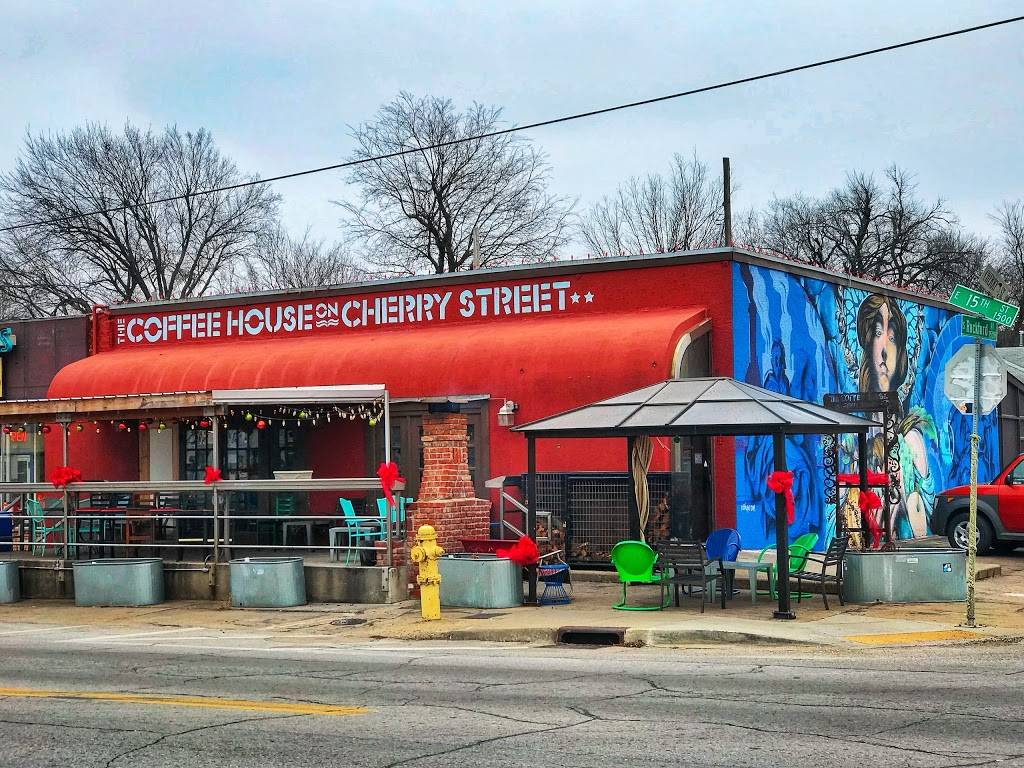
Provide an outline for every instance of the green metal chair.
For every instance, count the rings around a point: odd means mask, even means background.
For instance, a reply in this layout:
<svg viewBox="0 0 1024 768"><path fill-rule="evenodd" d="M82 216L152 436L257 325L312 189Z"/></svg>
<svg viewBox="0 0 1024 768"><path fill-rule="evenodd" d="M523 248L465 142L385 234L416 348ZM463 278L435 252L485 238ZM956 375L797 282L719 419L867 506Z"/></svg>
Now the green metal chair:
<svg viewBox="0 0 1024 768"><path fill-rule="evenodd" d="M294 515L296 510L296 500L293 494L281 493L274 496L274 518L287 517ZM275 546L283 542L282 529L280 521L265 521L259 520L257 524L257 544L262 540L262 533L268 529L270 530L270 543Z"/></svg>
<svg viewBox="0 0 1024 768"><path fill-rule="evenodd" d="M807 558L812 551L818 540L818 535L813 533L806 533L796 538L789 546L789 573L795 573L803 570L806 564ZM769 591L757 591L761 595L770 595L773 600L777 598L776 582L777 568L773 568L768 571ZM761 550L756 561L761 562L766 552L775 550L776 546L772 545Z"/></svg>
<svg viewBox="0 0 1024 768"><path fill-rule="evenodd" d="M63 521L57 521L52 524L47 524L42 504L37 499L26 498L25 503L27 512L31 521L31 543L33 555L38 550L40 555L45 555L48 536L60 532L62 545L64 541Z"/></svg>
<svg viewBox="0 0 1024 768"><path fill-rule="evenodd" d="M653 572L658 556L653 549L644 542L636 541L622 541L614 545L610 555L612 563L615 567L622 586L622 601L612 606L614 609L638 611L661 610L668 605L667 593L664 587L665 574ZM627 586L631 584L659 585L659 605L653 606L627 605Z"/></svg>

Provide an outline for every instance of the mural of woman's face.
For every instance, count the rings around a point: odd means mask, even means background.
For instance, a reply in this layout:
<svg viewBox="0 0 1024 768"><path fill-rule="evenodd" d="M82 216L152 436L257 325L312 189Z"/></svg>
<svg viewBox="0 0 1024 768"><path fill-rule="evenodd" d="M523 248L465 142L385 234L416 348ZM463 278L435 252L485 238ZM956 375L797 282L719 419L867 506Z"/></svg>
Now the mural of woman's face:
<svg viewBox="0 0 1024 768"><path fill-rule="evenodd" d="M875 319L869 348L871 371L877 391L889 391L892 384L892 377L896 363L898 350L896 332L891 320L889 305L883 303Z"/></svg>

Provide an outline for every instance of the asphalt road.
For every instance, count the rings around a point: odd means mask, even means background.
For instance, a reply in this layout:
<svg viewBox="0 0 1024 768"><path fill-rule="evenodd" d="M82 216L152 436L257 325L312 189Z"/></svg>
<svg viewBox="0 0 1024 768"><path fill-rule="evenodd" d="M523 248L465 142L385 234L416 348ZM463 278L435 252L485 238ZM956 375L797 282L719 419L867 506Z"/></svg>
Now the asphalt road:
<svg viewBox="0 0 1024 768"><path fill-rule="evenodd" d="M340 648L317 645L281 645L267 636L175 628L143 633L40 627L0 626L0 766L187 766L525 766L537 767L710 766L1024 766L1024 656L1021 645L876 649L841 654L755 647L664 650L382 643Z"/></svg>

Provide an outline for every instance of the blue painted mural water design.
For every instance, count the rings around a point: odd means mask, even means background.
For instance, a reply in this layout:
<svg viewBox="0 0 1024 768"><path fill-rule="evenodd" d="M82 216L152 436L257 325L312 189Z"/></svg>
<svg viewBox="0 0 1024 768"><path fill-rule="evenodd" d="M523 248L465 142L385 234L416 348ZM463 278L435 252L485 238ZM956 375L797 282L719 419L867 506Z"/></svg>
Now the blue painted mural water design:
<svg viewBox="0 0 1024 768"><path fill-rule="evenodd" d="M958 412L943 394L943 372L950 357L971 339L960 336L959 315L944 310L837 284L745 264L733 264L733 298L734 370L737 378L768 389L818 403L830 392L896 391L899 399L900 504L893 510L893 535L901 539L933 534L929 522L937 491L969 481L970 417ZM760 547L774 542L775 498L764 485L773 463L771 437L736 438L737 522L745 547ZM818 436L797 436L787 440L787 461L794 474L795 520L790 529L791 538L810 532L818 534L821 549L835 532L836 504L825 504L822 442ZM981 419L980 479L989 480L999 472L997 422L994 414ZM856 441L851 435L840 442L840 472L856 472ZM869 438L869 470L881 471L881 435Z"/></svg>

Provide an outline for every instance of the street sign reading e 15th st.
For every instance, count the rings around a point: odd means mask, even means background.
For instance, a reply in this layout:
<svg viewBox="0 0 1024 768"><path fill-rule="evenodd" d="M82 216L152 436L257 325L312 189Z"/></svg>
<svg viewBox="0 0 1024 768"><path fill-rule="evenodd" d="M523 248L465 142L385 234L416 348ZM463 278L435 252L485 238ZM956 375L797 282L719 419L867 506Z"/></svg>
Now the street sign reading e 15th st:
<svg viewBox="0 0 1024 768"><path fill-rule="evenodd" d="M1016 320L1019 308L983 294L958 284L950 296L949 302L955 306L1004 326L1012 326Z"/></svg>
<svg viewBox="0 0 1024 768"><path fill-rule="evenodd" d="M978 337L995 341L997 340L998 326L996 322L981 318L965 315L961 315L961 335Z"/></svg>

